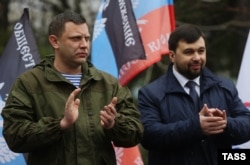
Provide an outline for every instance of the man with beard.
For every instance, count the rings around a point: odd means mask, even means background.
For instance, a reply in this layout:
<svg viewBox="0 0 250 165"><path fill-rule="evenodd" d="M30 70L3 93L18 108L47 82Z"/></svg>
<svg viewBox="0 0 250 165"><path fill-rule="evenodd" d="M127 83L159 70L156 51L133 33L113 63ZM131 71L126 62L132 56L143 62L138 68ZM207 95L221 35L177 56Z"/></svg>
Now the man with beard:
<svg viewBox="0 0 250 165"><path fill-rule="evenodd" d="M238 96L237 90L233 82L224 78L215 75L205 67L206 61L206 45L205 36L197 27L187 24L175 28L171 35L168 42L170 51L169 56L171 63L166 74L151 83L140 89L138 97L138 107L141 113L141 119L144 126L144 134L142 144L148 151L148 165L218 165L217 154L220 149L231 149L232 145L240 144L249 140L250 136L250 113Z"/></svg>

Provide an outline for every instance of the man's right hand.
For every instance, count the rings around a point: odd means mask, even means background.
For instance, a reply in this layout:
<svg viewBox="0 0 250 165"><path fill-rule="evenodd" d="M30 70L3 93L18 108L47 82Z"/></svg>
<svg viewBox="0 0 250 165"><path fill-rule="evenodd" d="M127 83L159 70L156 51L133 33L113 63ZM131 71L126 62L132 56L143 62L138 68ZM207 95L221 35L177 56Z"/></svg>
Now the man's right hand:
<svg viewBox="0 0 250 165"><path fill-rule="evenodd" d="M206 103L202 109L199 114L200 116L200 122L203 133L203 134L208 135L218 134L224 132L225 128L226 128L227 122L226 114L225 110L222 111L216 108L208 108Z"/></svg>
<svg viewBox="0 0 250 165"><path fill-rule="evenodd" d="M62 129L65 129L69 127L74 124L77 119L79 114L78 110L80 103L80 99L76 98L76 96L80 94L81 90L79 87L72 92L68 98L66 103L65 106L64 116L62 120L60 121L60 125Z"/></svg>

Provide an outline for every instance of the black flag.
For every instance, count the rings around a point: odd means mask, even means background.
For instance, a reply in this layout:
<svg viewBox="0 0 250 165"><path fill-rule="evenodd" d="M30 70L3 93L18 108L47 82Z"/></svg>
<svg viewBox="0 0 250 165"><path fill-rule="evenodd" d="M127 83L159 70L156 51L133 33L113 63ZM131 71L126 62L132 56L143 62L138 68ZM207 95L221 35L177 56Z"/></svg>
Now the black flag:
<svg viewBox="0 0 250 165"><path fill-rule="evenodd" d="M18 22L14 25L13 30L11 37L8 42L2 55L0 58L0 92L1 96L5 98L8 93L10 88L12 84L18 76L26 70L27 70L33 67L40 59L40 58L34 37L29 22L29 12L27 8L25 8L23 14Z"/></svg>
<svg viewBox="0 0 250 165"><path fill-rule="evenodd" d="M3 52L2 56L0 56L0 114L5 104L9 91L12 85L18 76L25 71L32 68L34 65L40 61L40 58L34 37L29 22L29 12L27 8L25 8L23 14L18 22L14 25L12 34ZM13 165L13 164L26 165L24 156L27 154L20 154L10 151L8 147L3 138L2 134L0 134L0 144L1 148L0 159L0 164ZM1 115L0 118L0 132L2 132L3 122Z"/></svg>
<svg viewBox="0 0 250 165"><path fill-rule="evenodd" d="M138 27L137 24L132 7L131 0L110 0L112 1L107 1L103 10L103 18L107 18L106 26L105 28L113 50L118 68L119 71L123 65L133 60L144 59L146 59L146 55L145 52Z"/></svg>

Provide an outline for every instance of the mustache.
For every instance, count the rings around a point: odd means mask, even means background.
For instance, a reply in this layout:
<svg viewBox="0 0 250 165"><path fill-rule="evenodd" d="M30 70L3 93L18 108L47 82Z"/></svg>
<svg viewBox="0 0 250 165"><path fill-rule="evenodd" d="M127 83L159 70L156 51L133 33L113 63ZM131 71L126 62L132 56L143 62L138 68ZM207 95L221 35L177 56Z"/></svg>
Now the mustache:
<svg viewBox="0 0 250 165"><path fill-rule="evenodd" d="M198 61L193 61L189 64L192 65L203 65L203 63L197 60Z"/></svg>

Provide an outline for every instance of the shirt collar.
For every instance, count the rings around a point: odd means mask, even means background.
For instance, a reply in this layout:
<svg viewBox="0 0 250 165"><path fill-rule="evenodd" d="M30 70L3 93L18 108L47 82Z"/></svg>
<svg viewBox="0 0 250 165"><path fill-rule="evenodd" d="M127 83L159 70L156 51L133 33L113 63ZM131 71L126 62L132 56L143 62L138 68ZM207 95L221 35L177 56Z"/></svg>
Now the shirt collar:
<svg viewBox="0 0 250 165"><path fill-rule="evenodd" d="M177 71L176 70L174 66L172 67L173 69L173 73L176 78L183 88L184 88L187 82L189 81L191 81L182 75ZM193 81L197 84L195 85L199 85L197 86L200 87L200 76L198 76L198 77L192 80Z"/></svg>

